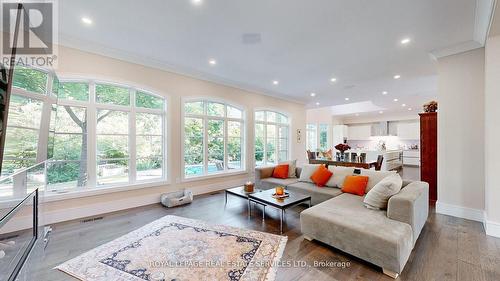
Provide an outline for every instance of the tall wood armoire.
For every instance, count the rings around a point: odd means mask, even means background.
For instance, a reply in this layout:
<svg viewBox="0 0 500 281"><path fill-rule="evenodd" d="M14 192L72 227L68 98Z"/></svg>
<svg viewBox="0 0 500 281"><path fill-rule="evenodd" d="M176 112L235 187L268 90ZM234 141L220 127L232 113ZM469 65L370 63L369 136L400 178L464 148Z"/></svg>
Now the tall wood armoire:
<svg viewBox="0 0 500 281"><path fill-rule="evenodd" d="M421 173L421 181L428 182L429 184L429 199L433 204L437 199L437 112L432 112L430 113L420 113L420 139Z"/></svg>

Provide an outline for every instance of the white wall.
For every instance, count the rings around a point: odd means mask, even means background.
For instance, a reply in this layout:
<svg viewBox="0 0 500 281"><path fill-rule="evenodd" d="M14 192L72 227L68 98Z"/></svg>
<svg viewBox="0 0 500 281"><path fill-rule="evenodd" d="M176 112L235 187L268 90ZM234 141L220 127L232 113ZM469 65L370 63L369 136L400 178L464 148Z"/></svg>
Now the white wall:
<svg viewBox="0 0 500 281"><path fill-rule="evenodd" d="M500 196L500 181L498 175L500 171L500 35L488 39L486 45L485 84L485 163L486 207L485 211L486 217L485 219L486 233L492 235L500 237L500 206L499 202Z"/></svg>
<svg viewBox="0 0 500 281"><path fill-rule="evenodd" d="M484 47L475 50L439 59L438 64L438 99L439 103L438 122L438 193L437 212L464 217L477 220L482 220L485 203L484 172Z"/></svg>

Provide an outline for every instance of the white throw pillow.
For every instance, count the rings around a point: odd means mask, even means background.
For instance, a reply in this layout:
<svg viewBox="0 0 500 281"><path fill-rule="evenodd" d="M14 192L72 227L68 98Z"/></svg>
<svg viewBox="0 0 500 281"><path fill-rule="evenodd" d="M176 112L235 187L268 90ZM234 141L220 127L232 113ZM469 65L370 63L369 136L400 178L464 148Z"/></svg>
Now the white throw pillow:
<svg viewBox="0 0 500 281"><path fill-rule="evenodd" d="M299 180L299 181L304 182L311 182L312 184L312 180L310 178L320 165L321 164L305 164L302 168L301 174Z"/></svg>
<svg viewBox="0 0 500 281"><path fill-rule="evenodd" d="M388 176L375 185L367 194L364 199L365 206L371 209L386 209L387 207L389 198L396 194L401 190L403 182L399 174L394 174Z"/></svg>
<svg viewBox="0 0 500 281"><path fill-rule="evenodd" d="M288 164L289 166L289 173L288 178L296 178L296 164L297 160L290 160L292 161L288 161L280 162L279 165L284 165Z"/></svg>
<svg viewBox="0 0 500 281"><path fill-rule="evenodd" d="M326 186L342 188L344 180L345 180L346 176L353 175L355 168L353 167L330 166L329 166L328 168L333 174L330 178L326 185Z"/></svg>
<svg viewBox="0 0 500 281"><path fill-rule="evenodd" d="M361 175L370 177L369 178L369 179L365 193L367 193L378 183L385 178L390 175L396 174L398 172L394 171L377 171L373 170L361 169Z"/></svg>

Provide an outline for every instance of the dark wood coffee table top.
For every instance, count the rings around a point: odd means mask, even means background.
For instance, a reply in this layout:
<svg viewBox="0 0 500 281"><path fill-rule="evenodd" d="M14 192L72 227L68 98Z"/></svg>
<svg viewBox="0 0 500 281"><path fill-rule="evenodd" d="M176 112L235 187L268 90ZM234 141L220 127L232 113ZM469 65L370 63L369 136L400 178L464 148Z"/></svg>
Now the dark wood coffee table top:
<svg viewBox="0 0 500 281"><path fill-rule="evenodd" d="M285 209L292 206L300 203L309 201L311 200L311 196L287 190L285 191L289 193L289 196L285 198L281 199L276 199L271 196L275 193L275 189L271 189L256 193L254 193L249 195L249 199L253 200L281 209Z"/></svg>
<svg viewBox="0 0 500 281"><path fill-rule="evenodd" d="M249 195L262 192L262 190L260 189L254 188L254 192L249 193L244 191L244 186L238 186L240 187L229 188L231 189L226 189L225 192L230 193L230 194L244 198L248 198L249 196Z"/></svg>

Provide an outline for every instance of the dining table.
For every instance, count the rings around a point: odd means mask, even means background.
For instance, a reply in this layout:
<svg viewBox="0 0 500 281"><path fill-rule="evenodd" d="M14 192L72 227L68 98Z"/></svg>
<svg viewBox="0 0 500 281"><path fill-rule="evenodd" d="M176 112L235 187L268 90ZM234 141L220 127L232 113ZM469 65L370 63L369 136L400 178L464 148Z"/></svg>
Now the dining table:
<svg viewBox="0 0 500 281"><path fill-rule="evenodd" d="M350 159L343 160L323 159L309 159L309 164L323 164L327 166L336 166L353 167L365 169L369 169L376 166L377 162L376 160L372 161L368 160L354 161Z"/></svg>

